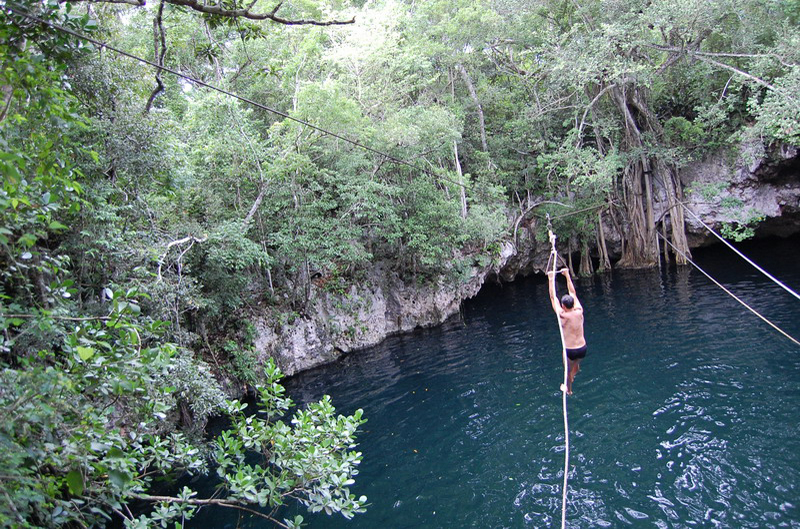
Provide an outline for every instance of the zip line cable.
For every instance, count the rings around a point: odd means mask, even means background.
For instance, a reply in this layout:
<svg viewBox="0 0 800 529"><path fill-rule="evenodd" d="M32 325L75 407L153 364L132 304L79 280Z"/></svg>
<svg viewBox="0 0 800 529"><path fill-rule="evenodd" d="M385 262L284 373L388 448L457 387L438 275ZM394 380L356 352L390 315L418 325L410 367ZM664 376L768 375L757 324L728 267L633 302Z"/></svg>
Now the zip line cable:
<svg viewBox="0 0 800 529"><path fill-rule="evenodd" d="M565 442L565 454L564 475L562 493L562 505L561 528L565 529L566 525L566 510L570 447L569 442L569 430L567 408L568 363L564 336L559 315L556 313L558 325L562 346L562 359L564 367L564 381L561 387L562 393L562 402ZM551 244L551 252L548 261L548 269L551 259L553 264L553 277L547 280L555 282L555 274L559 256L556 249L556 238L551 229L550 219L548 214L548 231Z"/></svg>
<svg viewBox="0 0 800 529"><path fill-rule="evenodd" d="M406 166L421 172L439 180L463 187L467 187L463 184L434 173L413 163L400 159L364 144L318 126L314 125L307 121L292 116L285 112L267 106L263 104L195 78L191 76L148 60L62 26L6 5L2 9L37 22L80 39L99 46L101 50L105 48L126 57L174 75L195 84L212 90L236 99L313 129L363 149L379 155L396 164Z"/></svg>
<svg viewBox="0 0 800 529"><path fill-rule="evenodd" d="M690 210L684 203L679 201L679 204L704 227L721 241L746 261L782 288L798 299L800 299L800 295L782 282L766 271L746 256L716 232L712 228L702 221L700 217Z"/></svg>
<svg viewBox="0 0 800 529"><path fill-rule="evenodd" d="M715 284L741 304L769 325L798 346L800 346L800 342L755 310L720 283L682 252L662 235L657 232L657 235L669 245L676 252L683 256L690 264L696 268Z"/></svg>

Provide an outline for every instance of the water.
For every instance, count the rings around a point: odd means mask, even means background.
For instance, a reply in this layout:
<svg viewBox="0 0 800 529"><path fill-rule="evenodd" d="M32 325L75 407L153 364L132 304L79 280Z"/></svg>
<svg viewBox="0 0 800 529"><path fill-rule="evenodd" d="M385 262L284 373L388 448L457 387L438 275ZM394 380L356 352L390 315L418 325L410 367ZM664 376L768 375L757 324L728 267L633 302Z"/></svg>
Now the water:
<svg viewBox="0 0 800 529"><path fill-rule="evenodd" d="M674 271L628 271L577 282L578 294L585 308L589 350L569 401L571 456L567 527L800 527L800 349L744 309L695 270ZM369 496L369 511L349 521L336 517L307 515L301 507L285 514L302 513L313 528L551 527L560 525L564 447L560 384L563 376L558 331L543 279L530 278L507 285L488 287L464 306L462 315L437 328L391 338L378 347L346 357L342 362L293 377L286 386L301 403L329 393L340 412L349 413L362 406L368 419L359 438L364 460L352 492ZM800 337L800 303L722 247L694 252L700 265L789 333ZM800 289L800 240L745 244L743 250L794 289ZM259 521L231 517L219 525L258 526Z"/></svg>

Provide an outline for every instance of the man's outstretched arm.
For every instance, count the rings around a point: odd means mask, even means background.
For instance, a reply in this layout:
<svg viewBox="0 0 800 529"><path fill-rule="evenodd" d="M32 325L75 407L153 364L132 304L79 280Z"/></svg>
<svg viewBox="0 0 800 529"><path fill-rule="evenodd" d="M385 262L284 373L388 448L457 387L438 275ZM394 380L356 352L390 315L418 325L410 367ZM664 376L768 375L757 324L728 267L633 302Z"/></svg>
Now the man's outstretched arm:
<svg viewBox="0 0 800 529"><path fill-rule="evenodd" d="M567 288L570 295L574 298L574 303L575 301L574 307L582 310L582 306L577 296L574 285L570 276L569 269L564 269L560 272L565 276L567 284Z"/></svg>
<svg viewBox="0 0 800 529"><path fill-rule="evenodd" d="M547 272L548 277L549 295L553 309L557 313L555 314L560 314L561 310L561 307L556 295L556 285L555 287L556 277L555 272L551 271Z"/></svg>

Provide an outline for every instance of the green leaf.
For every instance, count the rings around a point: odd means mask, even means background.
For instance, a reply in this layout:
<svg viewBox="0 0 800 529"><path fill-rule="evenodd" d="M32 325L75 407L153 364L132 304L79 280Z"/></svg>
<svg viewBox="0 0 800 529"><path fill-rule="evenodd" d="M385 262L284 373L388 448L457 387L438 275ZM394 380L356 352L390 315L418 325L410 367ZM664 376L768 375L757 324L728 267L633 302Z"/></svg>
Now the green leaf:
<svg viewBox="0 0 800 529"><path fill-rule="evenodd" d="M82 495L84 490L84 482L82 474L77 470L72 470L66 475L66 479L68 487L71 494L78 496Z"/></svg>
<svg viewBox="0 0 800 529"><path fill-rule="evenodd" d="M29 248L33 246L36 242L37 238L36 236L30 233L26 233L19 237L19 242L23 244Z"/></svg>
<svg viewBox="0 0 800 529"><path fill-rule="evenodd" d="M90 347L79 346L76 348L81 360L85 361L89 360L95 353L94 349Z"/></svg>
<svg viewBox="0 0 800 529"><path fill-rule="evenodd" d="M302 527L303 519L302 515L298 515L294 518L293 522L292 520L284 519L284 523L285 522L287 527L292 528L297 528Z"/></svg>
<svg viewBox="0 0 800 529"><path fill-rule="evenodd" d="M57 221L53 221L49 223L48 228L51 230L55 231L64 230L68 228L67 226Z"/></svg>
<svg viewBox="0 0 800 529"><path fill-rule="evenodd" d="M120 460L118 459L123 459L125 456L123 452L118 448L116 447L112 447L108 452L106 457L109 459Z"/></svg>
<svg viewBox="0 0 800 529"><path fill-rule="evenodd" d="M131 476L127 473L123 471L113 469L108 471L109 481L116 487L121 489L125 487L131 480Z"/></svg>
<svg viewBox="0 0 800 529"><path fill-rule="evenodd" d="M107 449L110 447L106 444L95 441L91 441L90 446L91 450L96 451L102 451Z"/></svg>

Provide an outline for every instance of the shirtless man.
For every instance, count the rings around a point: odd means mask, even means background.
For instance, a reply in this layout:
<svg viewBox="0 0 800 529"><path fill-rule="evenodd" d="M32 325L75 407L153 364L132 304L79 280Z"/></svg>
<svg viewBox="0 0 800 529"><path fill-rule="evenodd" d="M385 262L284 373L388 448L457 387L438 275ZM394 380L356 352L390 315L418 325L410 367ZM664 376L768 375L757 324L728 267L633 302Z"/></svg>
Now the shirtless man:
<svg viewBox="0 0 800 529"><path fill-rule="evenodd" d="M549 283L549 293L553 309L559 317L562 328L568 361L568 379L566 388L562 387L562 391L566 390L568 395L572 394L572 383L575 376L580 370L580 362L586 355L587 349L583 326L584 322L583 308L578 299L568 269L562 269L561 273L566 279L569 294L562 296L559 303L556 294L556 284L555 272L548 271Z"/></svg>

